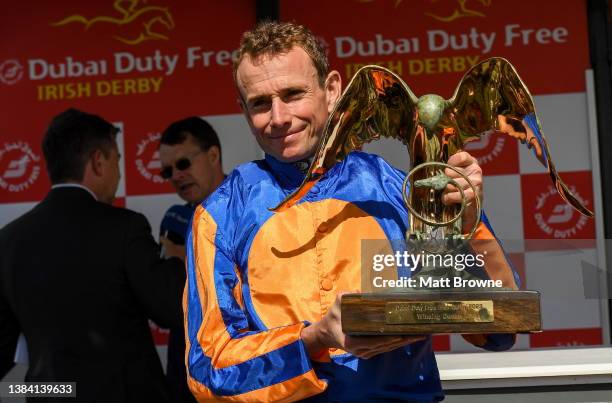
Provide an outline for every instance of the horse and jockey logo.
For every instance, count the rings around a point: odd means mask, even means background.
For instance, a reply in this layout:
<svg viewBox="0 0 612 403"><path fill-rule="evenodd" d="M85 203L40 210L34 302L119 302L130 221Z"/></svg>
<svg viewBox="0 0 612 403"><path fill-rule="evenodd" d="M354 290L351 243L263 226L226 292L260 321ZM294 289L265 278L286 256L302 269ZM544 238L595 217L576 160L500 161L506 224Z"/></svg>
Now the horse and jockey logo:
<svg viewBox="0 0 612 403"><path fill-rule="evenodd" d="M123 43L130 45L136 45L149 40L169 40L167 32L173 30L175 26L172 16L167 7L142 5L140 0L115 0L112 7L119 15L104 15L88 18L82 15L72 15L51 24L52 26L59 27L74 23L83 24L86 31L95 26L110 25L116 28L113 38Z"/></svg>
<svg viewBox="0 0 612 403"><path fill-rule="evenodd" d="M487 17L483 12L471 8L471 4L469 9L467 3L479 3L481 6L488 7L491 5L492 0L477 0L473 1L465 0L452 0L453 5L451 14L445 15L439 15L432 13L425 13L426 15L431 17L437 20L445 22L450 22L461 18L472 17ZM445 0L432 0L432 2L443 1Z"/></svg>
<svg viewBox="0 0 612 403"><path fill-rule="evenodd" d="M431 3L447 3L448 5L447 9L448 11L442 14L437 14L429 12L425 12L426 15L439 21L450 22L461 18L478 17L486 17L485 13L479 10L483 7L490 7L492 0L430 0ZM402 0L394 0L394 7L398 7L402 2ZM373 2L375 0L357 0L358 2L365 3Z"/></svg>

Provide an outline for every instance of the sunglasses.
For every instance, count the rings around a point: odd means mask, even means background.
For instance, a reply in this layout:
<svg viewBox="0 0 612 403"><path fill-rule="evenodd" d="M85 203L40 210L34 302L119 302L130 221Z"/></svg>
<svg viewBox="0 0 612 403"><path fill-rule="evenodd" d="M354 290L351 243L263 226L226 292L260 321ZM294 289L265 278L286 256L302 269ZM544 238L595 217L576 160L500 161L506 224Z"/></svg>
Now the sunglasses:
<svg viewBox="0 0 612 403"><path fill-rule="evenodd" d="M174 163L174 167L179 171L184 171L190 168L192 164L192 159L200 153L204 151L200 150L189 157L184 157L179 159ZM173 166L166 166L161 169L160 174L161 177L166 180L170 179L173 175Z"/></svg>

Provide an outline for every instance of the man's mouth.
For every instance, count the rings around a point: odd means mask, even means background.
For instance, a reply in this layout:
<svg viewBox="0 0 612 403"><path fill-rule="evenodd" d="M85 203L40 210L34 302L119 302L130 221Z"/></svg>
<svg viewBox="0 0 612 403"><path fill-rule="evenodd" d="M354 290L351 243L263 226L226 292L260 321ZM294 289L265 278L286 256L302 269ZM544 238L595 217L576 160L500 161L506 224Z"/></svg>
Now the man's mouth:
<svg viewBox="0 0 612 403"><path fill-rule="evenodd" d="M269 139L280 139L284 138L297 134L301 133L304 129L299 129L301 130L297 130L289 132L282 134L280 134L269 136Z"/></svg>
<svg viewBox="0 0 612 403"><path fill-rule="evenodd" d="M184 193L188 191L189 191L194 184L192 183L189 183L185 184L179 185L179 192Z"/></svg>

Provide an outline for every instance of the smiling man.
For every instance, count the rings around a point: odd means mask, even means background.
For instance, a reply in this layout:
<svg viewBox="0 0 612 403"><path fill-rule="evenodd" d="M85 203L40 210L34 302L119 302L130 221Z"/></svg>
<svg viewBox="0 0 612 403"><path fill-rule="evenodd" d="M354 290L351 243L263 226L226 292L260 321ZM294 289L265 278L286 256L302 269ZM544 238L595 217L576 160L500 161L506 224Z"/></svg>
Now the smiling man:
<svg viewBox="0 0 612 403"><path fill-rule="evenodd" d="M407 228L407 212L402 197L402 183L406 175L375 155L354 151L327 171L298 204L280 213L269 211L300 185L322 135L325 123L341 93L341 79L338 71L330 71L325 54L311 32L301 25L267 22L244 34L233 70L240 103L251 130L265 154L265 159L238 166L209 198L196 209L187 243L188 278L185 295L188 378L189 387L199 401L294 401L304 399L323 402L437 401L443 398L430 337L353 337L342 333L339 297L343 292L361 289L361 242L365 239L403 239ZM483 175L475 159L465 152L453 155L448 162L467 174L480 190ZM511 347L512 335L478 336L471 341L492 351ZM466 227L475 222L473 205L464 216ZM458 191L445 194L447 203L459 203ZM471 200L475 195L465 190ZM489 230L481 224L482 233Z"/></svg>
<svg viewBox="0 0 612 403"><path fill-rule="evenodd" d="M244 111L251 129L262 149L268 154L280 161L293 162L310 157L318 142L327 117L340 93L341 80L338 71L332 71L322 83L311 58L303 48L295 47L281 57L265 55L255 58L246 53L236 72L236 78Z"/></svg>

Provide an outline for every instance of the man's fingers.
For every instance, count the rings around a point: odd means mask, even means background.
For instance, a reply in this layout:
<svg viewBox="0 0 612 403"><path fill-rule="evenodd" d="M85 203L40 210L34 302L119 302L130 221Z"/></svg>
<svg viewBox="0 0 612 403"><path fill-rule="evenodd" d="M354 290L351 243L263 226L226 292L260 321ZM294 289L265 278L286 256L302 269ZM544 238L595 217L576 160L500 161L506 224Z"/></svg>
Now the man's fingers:
<svg viewBox="0 0 612 403"><path fill-rule="evenodd" d="M445 168L444 173L447 176L454 179L461 178L463 177L457 172L456 171L449 168ZM457 167L458 170L462 173L466 175L468 174L465 169Z"/></svg>
<svg viewBox="0 0 612 403"><path fill-rule="evenodd" d="M458 169L461 174L449 168L444 169L444 174L450 178L456 180L463 180L464 176L463 175L467 176L472 182L477 180L481 180L482 174L482 170L478 165L474 164L465 169L459 167Z"/></svg>
<svg viewBox="0 0 612 403"><path fill-rule="evenodd" d="M466 167L472 164L475 160L475 158L471 156L468 152L462 151L459 152L449 157L447 163L455 167Z"/></svg>
<svg viewBox="0 0 612 403"><path fill-rule="evenodd" d="M458 191L457 188L467 189L471 189L471 187L467 181L463 178L457 178L453 180L456 182L457 186L454 184L448 184L443 191L448 192ZM473 185L478 189L482 184L482 177L468 177Z"/></svg>
<svg viewBox="0 0 612 403"><path fill-rule="evenodd" d="M454 180L458 186L455 186L452 184L447 185L443 192L442 197L442 202L446 205L461 203L461 194L458 188L463 189L468 202L472 201L474 198L474 192L472 186L470 186L466 180L462 178L458 178ZM475 187L480 198L482 194L482 176L478 175L470 178L470 180Z"/></svg>
<svg viewBox="0 0 612 403"><path fill-rule="evenodd" d="M443 194L442 199L443 204L447 205L458 204L462 203L462 197L459 191ZM466 199L467 204L473 200L474 200L474 193L471 188L464 191Z"/></svg>

